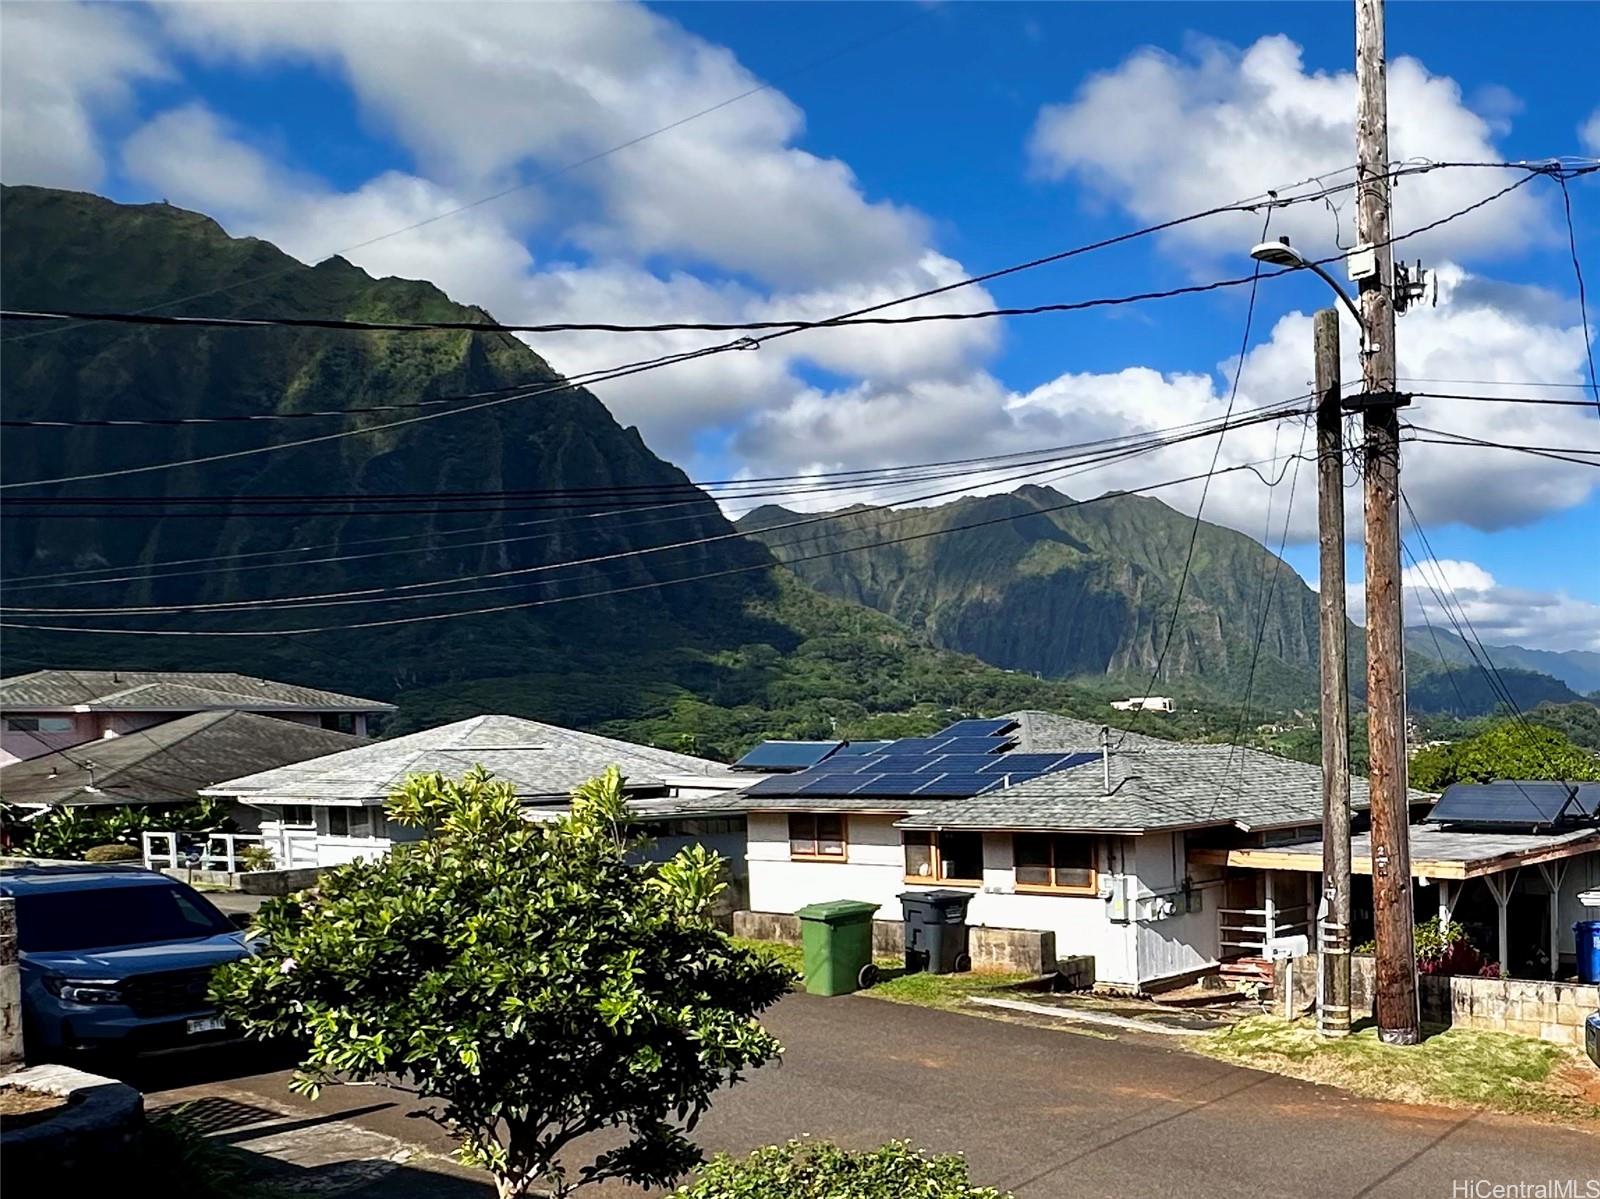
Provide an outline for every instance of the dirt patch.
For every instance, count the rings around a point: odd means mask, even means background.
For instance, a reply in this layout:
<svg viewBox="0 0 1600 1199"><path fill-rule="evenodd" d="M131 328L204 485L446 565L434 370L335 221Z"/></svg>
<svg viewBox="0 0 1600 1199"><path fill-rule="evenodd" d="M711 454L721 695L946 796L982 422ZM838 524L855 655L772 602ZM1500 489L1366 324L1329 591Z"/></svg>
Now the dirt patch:
<svg viewBox="0 0 1600 1199"><path fill-rule="evenodd" d="M11 1085L0 1085L0 1115L12 1129L23 1127L43 1119L55 1111L66 1106L69 1100L65 1097L54 1093Z"/></svg>

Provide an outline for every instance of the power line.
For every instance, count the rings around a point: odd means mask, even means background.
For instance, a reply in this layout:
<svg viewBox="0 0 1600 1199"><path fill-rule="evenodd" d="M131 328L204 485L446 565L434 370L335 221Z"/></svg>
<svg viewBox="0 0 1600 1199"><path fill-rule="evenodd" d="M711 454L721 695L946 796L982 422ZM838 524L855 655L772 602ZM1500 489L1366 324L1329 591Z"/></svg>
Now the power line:
<svg viewBox="0 0 1600 1199"><path fill-rule="evenodd" d="M1596 410L1600 413L1600 380L1597 376L1587 310L1584 279L1576 241L1569 190L1565 174L1556 174L1561 189L1571 260L1575 275L1580 309L1581 325L1591 390Z"/></svg>
<svg viewBox="0 0 1600 1199"><path fill-rule="evenodd" d="M1145 691L1149 694L1158 680L1175 635L1181 612L1181 606L1192 563L1212 476L1216 472L1228 426L1237 398L1252 329L1262 262L1255 260L1242 335L1222 427L1219 432L1192 525L1174 601L1172 617ZM1142 704L1118 739L1115 749L1119 751L1128 734L1136 728L1144 711ZM1260 241L1265 242L1273 214L1270 208L1263 223Z"/></svg>
<svg viewBox="0 0 1600 1199"><path fill-rule="evenodd" d="M1533 734L1525 715L1473 625L1470 617L1440 566L1438 557L1405 491L1401 489L1399 493L1401 501L1443 588L1453 596L1460 616L1459 623L1440 592L1424 574L1424 579L1440 602L1443 610L1497 696L1502 699L1535 753L1544 758L1547 769L1554 778L1558 773ZM1468 634L1461 633L1463 622ZM1479 651L1483 661L1478 661Z"/></svg>
<svg viewBox="0 0 1600 1199"><path fill-rule="evenodd" d="M1594 407L1590 401L1542 397L1504 396L1447 392L1414 391L1409 394L1416 398L1423 398L1543 406L1570 406L1588 409Z"/></svg>
<svg viewBox="0 0 1600 1199"><path fill-rule="evenodd" d="M1 490L130 475L251 456L395 428L619 378L731 350L757 349L766 342L798 332L800 328L788 328L758 337L747 337L577 377L544 389L487 400L452 409L327 434L190 459L78 475L0 484ZM1240 206L1230 205L1166 222L870 306L803 327L814 328L856 322L880 310L1045 265L1225 211L1238 211ZM910 323L925 319L968 319L1071 311L1141 302L1250 284L1252 312L1259 279L1292 273L1295 267L1263 274L1257 261L1251 276L1153 292L1015 309L998 309L966 314L931 314L900 318L871 318L879 323ZM1464 216L1518 189L1540 174L1555 168L1523 168L1531 171L1513 183L1458 210L1405 233L1392 236L1385 245L1424 233ZM1268 208L1268 224L1274 209L1309 197L1295 197L1253 206ZM1319 260L1319 265L1342 261L1348 252Z"/></svg>
<svg viewBox="0 0 1600 1199"><path fill-rule="evenodd" d="M909 20L899 22L852 41L762 83L666 124L596 152L536 174L532 178L434 215L319 256L316 261L320 262L351 253L485 205L598 161L721 110L752 96L774 89L778 82L805 73L911 26L923 13L918 12ZM278 278L304 268L304 264L296 260L294 265L156 304L141 311L151 312ZM56 328L7 340L22 340L61 331Z"/></svg>
<svg viewBox="0 0 1600 1199"><path fill-rule="evenodd" d="M1600 466L1600 461L1570 456L1576 454L1600 455L1600 450L1585 450L1580 448L1553 446L1536 446L1518 443L1496 442L1459 433L1408 423L1406 427L1417 432L1437 434L1436 437L1412 437L1407 440L1425 443L1502 450L1523 453L1582 466Z"/></svg>
<svg viewBox="0 0 1600 1199"><path fill-rule="evenodd" d="M499 578L520 577L571 567L582 567L746 538L750 535L735 528L727 532L661 545L624 550L584 558L391 586L250 600L184 604L73 608L28 608L11 606L0 610L13 614L83 615L94 614L145 615L324 606L403 600L422 600L501 589L505 587L481 587L451 592L433 592L426 589ZM1071 460L1061 469L1079 473L1210 434L1207 430L1086 456L1087 466ZM835 512L816 514L764 527L760 532L768 534L830 522L859 514L861 509L853 508ZM897 500L901 503L921 503L970 491L970 483L958 487ZM1036 462L1021 473L992 481L996 484L1023 481L1040 473ZM1292 410L1254 419L1253 424L1297 414ZM891 524L911 518L914 512L883 523Z"/></svg>
<svg viewBox="0 0 1600 1199"><path fill-rule="evenodd" d="M500 613L658 589L665 587L770 570L776 565L769 561L665 580L657 580L596 591L447 612L363 622L343 622L338 625L260 630L122 629L34 624L26 622L0 621L0 627L50 632L88 633L110 635L201 637L275 637L404 625ZM890 546L1085 506L1128 495L1139 494L1201 480L1209 476L1255 469L1261 462L1251 462L1133 488L1110 492L1098 497L1042 507L920 533L795 557L783 566Z"/></svg>

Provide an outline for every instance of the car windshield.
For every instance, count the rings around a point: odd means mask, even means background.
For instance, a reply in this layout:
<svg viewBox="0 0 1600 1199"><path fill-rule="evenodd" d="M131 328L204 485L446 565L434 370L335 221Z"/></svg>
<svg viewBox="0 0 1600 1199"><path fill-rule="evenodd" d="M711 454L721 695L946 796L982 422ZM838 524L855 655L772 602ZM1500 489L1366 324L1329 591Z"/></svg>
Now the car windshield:
<svg viewBox="0 0 1600 1199"><path fill-rule="evenodd" d="M16 909L19 948L23 951L42 952L116 947L202 938L230 931L232 927L212 905L185 887L161 885L140 885L121 887L97 887L17 896Z"/></svg>

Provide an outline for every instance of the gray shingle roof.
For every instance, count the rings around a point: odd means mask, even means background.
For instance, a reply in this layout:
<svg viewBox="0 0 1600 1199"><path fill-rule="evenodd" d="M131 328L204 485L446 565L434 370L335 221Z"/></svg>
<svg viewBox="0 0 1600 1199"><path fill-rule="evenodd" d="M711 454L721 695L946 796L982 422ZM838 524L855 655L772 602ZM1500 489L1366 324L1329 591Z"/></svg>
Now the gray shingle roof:
<svg viewBox="0 0 1600 1199"><path fill-rule="evenodd" d="M93 741L4 766L0 771L0 797L7 802L28 805L42 804L93 805L186 802L215 781L248 772L286 766L369 743L359 737L268 716L242 712L200 712L174 719L134 733Z"/></svg>
<svg viewBox="0 0 1600 1199"><path fill-rule="evenodd" d="M386 741L374 742L322 760L229 780L210 789L210 793L247 798L379 804L410 775L436 773L455 777L477 764L515 786L519 795L530 797L560 796L614 764L620 768L630 788L659 787L667 775L721 775L727 773L720 763L505 715L484 715Z"/></svg>
<svg viewBox="0 0 1600 1199"><path fill-rule="evenodd" d="M1113 754L1111 792L1105 793L1101 765L1093 763L1041 777L969 799L922 805L899 824L906 828L966 828L1128 832L1231 824L1247 830L1319 823L1322 817L1321 768L1259 751L1220 745L1157 744L1161 746ZM1366 781L1352 778L1352 808L1363 811L1369 804Z"/></svg>
<svg viewBox="0 0 1600 1199"><path fill-rule="evenodd" d="M1036 710L1021 710L1003 714L1002 718L1016 721L1020 728L1011 735L1019 739L1018 749L1025 752L1057 750L1098 750L1102 725L1093 722ZM1126 749L1171 747L1176 742L1111 728L1112 743Z"/></svg>
<svg viewBox="0 0 1600 1199"><path fill-rule="evenodd" d="M295 710L362 713L394 711L389 703L228 672L117 671L43 670L0 680L0 709L11 711L65 711L81 708L94 711L207 711L230 710L252 711Z"/></svg>

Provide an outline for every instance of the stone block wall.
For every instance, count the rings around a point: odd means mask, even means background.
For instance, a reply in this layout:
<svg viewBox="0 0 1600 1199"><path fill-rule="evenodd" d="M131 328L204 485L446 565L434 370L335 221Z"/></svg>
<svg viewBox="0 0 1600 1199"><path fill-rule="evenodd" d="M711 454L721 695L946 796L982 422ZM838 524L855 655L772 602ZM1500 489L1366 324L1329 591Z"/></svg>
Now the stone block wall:
<svg viewBox="0 0 1600 1199"><path fill-rule="evenodd" d="M969 931L969 951L976 969L1000 970L1041 975L1057 972L1059 965L1055 956L1055 941L1053 932L973 926ZM734 935L795 945L801 941L800 919L792 914L746 911L733 913L732 926ZM904 922L873 920L873 954L878 957L901 957L904 953ZM1094 974L1093 957L1070 958L1074 978L1088 978L1081 986L1093 986Z"/></svg>
<svg viewBox="0 0 1600 1199"><path fill-rule="evenodd" d="M1585 1019L1600 1008L1600 985L1545 980L1497 979L1462 976L1419 975L1420 1014L1423 1022L1477 1030L1506 1032L1583 1048ZM1374 964L1372 956L1358 955L1352 958L1352 1019L1361 1020L1372 1013ZM1309 1008L1315 1000L1316 954L1296 961L1294 986L1296 1006ZM1284 980L1282 963L1275 970L1275 992L1281 1002Z"/></svg>

